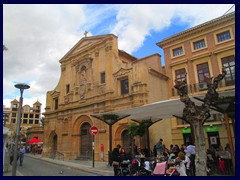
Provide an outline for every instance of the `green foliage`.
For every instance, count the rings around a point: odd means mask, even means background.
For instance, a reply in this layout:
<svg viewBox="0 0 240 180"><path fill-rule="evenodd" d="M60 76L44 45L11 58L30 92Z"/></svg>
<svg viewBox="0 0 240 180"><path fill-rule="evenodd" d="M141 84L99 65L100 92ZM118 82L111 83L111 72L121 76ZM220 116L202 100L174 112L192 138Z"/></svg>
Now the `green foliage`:
<svg viewBox="0 0 240 180"><path fill-rule="evenodd" d="M107 119L116 120L120 117L118 115L114 114L104 114L103 113L102 118L106 120Z"/></svg>
<svg viewBox="0 0 240 180"><path fill-rule="evenodd" d="M135 123L131 123L128 127L128 134L132 136L133 137L138 136L142 137L146 132L148 127L149 122L145 121L141 121L139 124L139 125Z"/></svg>
<svg viewBox="0 0 240 180"><path fill-rule="evenodd" d="M134 137L138 135L138 130L139 126L135 123L130 123L132 124L128 125L128 135L131 135L129 136Z"/></svg>

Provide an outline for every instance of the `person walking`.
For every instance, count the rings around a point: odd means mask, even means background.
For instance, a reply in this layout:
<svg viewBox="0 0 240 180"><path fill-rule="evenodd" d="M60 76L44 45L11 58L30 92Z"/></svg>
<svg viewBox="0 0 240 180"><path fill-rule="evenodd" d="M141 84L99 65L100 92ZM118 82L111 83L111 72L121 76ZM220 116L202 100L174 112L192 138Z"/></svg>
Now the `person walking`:
<svg viewBox="0 0 240 180"><path fill-rule="evenodd" d="M25 147L23 146L21 146L19 151L20 153L20 166L24 165L23 164L23 162L25 151Z"/></svg>
<svg viewBox="0 0 240 180"><path fill-rule="evenodd" d="M120 160L120 153L121 145L119 144L113 149L112 154L112 164L114 172L114 176L117 176L118 175L118 171Z"/></svg>

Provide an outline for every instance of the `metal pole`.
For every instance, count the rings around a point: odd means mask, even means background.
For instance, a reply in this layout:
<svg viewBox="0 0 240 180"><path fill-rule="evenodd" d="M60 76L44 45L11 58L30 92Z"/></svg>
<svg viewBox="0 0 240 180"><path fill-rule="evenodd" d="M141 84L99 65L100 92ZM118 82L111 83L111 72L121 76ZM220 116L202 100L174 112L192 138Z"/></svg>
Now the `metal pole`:
<svg viewBox="0 0 240 180"><path fill-rule="evenodd" d="M14 152L13 159L14 157L13 161L12 174L12 176L16 176L17 165L17 161L18 147L18 143L20 131L21 118L22 106L23 96L22 98L23 90L25 89L20 89L20 93L21 93L19 106L18 111L18 117L17 124L16 135L15 139Z"/></svg>
<svg viewBox="0 0 240 180"><path fill-rule="evenodd" d="M95 162L94 157L94 135L92 135L92 166L94 169L94 160Z"/></svg>
<svg viewBox="0 0 240 180"><path fill-rule="evenodd" d="M111 159L112 145L112 126L110 123L109 128L109 166L111 166Z"/></svg>
<svg viewBox="0 0 240 180"><path fill-rule="evenodd" d="M147 155L149 158L151 153L149 152L151 152L150 149L150 140L149 131L149 127L147 127L147 139L148 149L146 157Z"/></svg>

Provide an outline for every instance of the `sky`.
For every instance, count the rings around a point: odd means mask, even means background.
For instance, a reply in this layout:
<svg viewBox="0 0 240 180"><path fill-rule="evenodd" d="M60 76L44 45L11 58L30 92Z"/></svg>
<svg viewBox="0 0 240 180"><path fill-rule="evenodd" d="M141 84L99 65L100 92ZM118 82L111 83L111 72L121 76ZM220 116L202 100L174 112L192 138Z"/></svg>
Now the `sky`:
<svg viewBox="0 0 240 180"><path fill-rule="evenodd" d="M161 55L162 65L164 65L164 57L163 50L155 44L170 36L233 11L235 11L235 6L231 4L133 4L49 4L3 4L3 43L8 50L3 51L3 106L10 107L10 102L15 99L19 100L20 95L20 91L13 86L18 83L25 83L30 85L30 89L25 90L23 94L23 105L27 104L31 106L37 101L42 102L42 112L44 112L46 101L46 93L55 89L59 81L61 73L59 60L84 36L84 32L87 31L89 36L95 36L107 34L115 34L118 38L118 45L120 49L138 58L142 58L157 53Z"/></svg>

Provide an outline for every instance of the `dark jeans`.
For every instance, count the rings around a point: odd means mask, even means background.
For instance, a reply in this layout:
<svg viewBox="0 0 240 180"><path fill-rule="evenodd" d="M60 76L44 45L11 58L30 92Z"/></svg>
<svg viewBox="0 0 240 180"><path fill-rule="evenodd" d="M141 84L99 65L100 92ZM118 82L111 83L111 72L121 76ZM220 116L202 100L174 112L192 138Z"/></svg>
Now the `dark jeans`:
<svg viewBox="0 0 240 180"><path fill-rule="evenodd" d="M113 165L114 175L114 176L118 176L119 175L118 172L119 166L117 165Z"/></svg>
<svg viewBox="0 0 240 180"><path fill-rule="evenodd" d="M24 154L20 154L20 166L22 166L24 157Z"/></svg>
<svg viewBox="0 0 240 180"><path fill-rule="evenodd" d="M195 155L191 155L190 158L192 167L192 171L194 177L195 175L196 170L195 167Z"/></svg>

